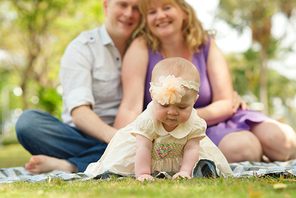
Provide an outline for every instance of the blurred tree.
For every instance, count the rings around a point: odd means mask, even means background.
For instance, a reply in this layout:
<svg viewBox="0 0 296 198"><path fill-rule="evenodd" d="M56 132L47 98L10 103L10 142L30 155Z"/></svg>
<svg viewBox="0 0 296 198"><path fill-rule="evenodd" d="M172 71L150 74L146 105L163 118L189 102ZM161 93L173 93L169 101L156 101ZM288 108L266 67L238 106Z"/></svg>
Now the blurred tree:
<svg viewBox="0 0 296 198"><path fill-rule="evenodd" d="M250 91L258 97L260 88L259 89L260 75L260 64L259 60L260 52L250 49L242 54L234 54L236 53L225 55L228 63L232 78L232 82L235 90L241 95L247 94L247 91ZM286 99L288 98L292 99L295 97L296 85L295 81L289 79L285 77L273 70L268 70L268 87L267 85L268 98L273 98L277 97L281 99L284 103L283 103L291 112L293 111L289 105L285 103ZM272 107L272 105L269 105L270 114L274 113L275 110Z"/></svg>
<svg viewBox="0 0 296 198"><path fill-rule="evenodd" d="M0 30L0 48L9 54L9 57L2 61L2 65L5 69L5 73L14 76L8 83L18 84L23 89L23 109L32 108L38 108L46 111L50 113L59 114L61 110L61 97L57 92L56 88L58 87L59 83L58 75L60 60L64 50L71 40L75 38L81 31L93 28L100 26L105 19L103 12L103 0L90 0L86 1L74 0L10 0L8 1L0 1L0 19L1 23ZM39 97L39 101L38 106L30 102L33 96Z"/></svg>
<svg viewBox="0 0 296 198"><path fill-rule="evenodd" d="M268 95L267 91L268 79L268 71L267 63L269 59L276 57L276 53L280 43L279 40L276 40L271 34L271 19L273 15L279 12L283 12L288 19L292 18L292 11L296 6L296 0L243 0L239 1L233 0L220 0L218 17L226 21L227 23L240 32L242 32L246 27L250 27L252 31L253 35L252 37L253 41L259 43L261 48L258 58L260 65L260 101L267 107L268 105ZM265 108L265 112L264 113L268 114L268 108Z"/></svg>

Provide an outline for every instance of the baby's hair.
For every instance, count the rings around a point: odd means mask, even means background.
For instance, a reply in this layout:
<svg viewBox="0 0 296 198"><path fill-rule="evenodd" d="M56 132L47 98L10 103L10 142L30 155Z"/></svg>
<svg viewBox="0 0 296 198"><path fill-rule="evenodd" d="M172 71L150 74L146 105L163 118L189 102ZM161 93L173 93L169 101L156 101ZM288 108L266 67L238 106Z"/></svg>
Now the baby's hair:
<svg viewBox="0 0 296 198"><path fill-rule="evenodd" d="M183 80L190 81L194 81L198 83L200 82L200 78L199 73L196 67L189 61L183 58L177 57L172 57L174 58L170 58L164 59L158 62L155 66L152 72L152 76L151 81L154 82L158 82L158 77L163 76L173 75L176 77L182 77Z"/></svg>

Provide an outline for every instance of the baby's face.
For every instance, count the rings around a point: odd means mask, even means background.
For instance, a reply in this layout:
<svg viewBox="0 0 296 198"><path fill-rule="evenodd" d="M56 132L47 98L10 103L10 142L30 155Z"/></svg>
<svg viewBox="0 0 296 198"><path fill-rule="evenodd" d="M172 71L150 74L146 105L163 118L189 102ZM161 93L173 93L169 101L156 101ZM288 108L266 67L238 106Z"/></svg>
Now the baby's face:
<svg viewBox="0 0 296 198"><path fill-rule="evenodd" d="M175 129L179 124L184 123L189 119L192 111L193 106L197 98L197 95L195 91L190 90L186 89L186 93L185 94L182 98L180 103L170 104L161 105L157 100L153 99L154 106L154 110L156 117L159 121L163 123L165 130L169 132Z"/></svg>

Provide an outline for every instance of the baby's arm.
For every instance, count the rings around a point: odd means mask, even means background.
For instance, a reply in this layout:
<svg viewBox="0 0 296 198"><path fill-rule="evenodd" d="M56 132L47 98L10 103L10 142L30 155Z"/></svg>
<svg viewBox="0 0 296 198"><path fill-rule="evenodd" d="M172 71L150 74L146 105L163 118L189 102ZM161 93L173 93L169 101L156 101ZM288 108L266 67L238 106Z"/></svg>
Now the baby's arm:
<svg viewBox="0 0 296 198"><path fill-rule="evenodd" d="M180 175L181 177L191 179L191 176L192 170L196 162L198 161L199 157L199 145L200 137L196 137L189 140L187 142L184 147L183 152L183 159L180 171L174 175L172 179L177 179Z"/></svg>
<svg viewBox="0 0 296 198"><path fill-rule="evenodd" d="M152 141L145 137L141 135L137 134L136 136L137 146L136 156L135 163L135 175L137 179L137 180L144 181L145 179L148 180L154 180L154 178L150 175L151 169L151 155L152 145Z"/></svg>

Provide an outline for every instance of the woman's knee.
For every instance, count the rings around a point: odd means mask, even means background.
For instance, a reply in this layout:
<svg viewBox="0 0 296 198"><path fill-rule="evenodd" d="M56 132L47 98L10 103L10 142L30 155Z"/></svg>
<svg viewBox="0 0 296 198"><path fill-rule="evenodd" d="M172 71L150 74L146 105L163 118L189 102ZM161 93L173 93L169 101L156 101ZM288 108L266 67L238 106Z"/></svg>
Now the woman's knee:
<svg viewBox="0 0 296 198"><path fill-rule="evenodd" d="M232 162L249 161L261 161L262 153L262 148L260 142L251 132L247 131L242 131L238 132L230 133L223 138L219 144L219 147L222 152L230 163Z"/></svg>
<svg viewBox="0 0 296 198"><path fill-rule="evenodd" d="M263 148L264 153L273 161L284 161L292 158L294 158L290 156L296 156L296 136L294 130L289 126L278 122L273 120L268 120L259 125L258 126L255 131L254 129L254 134L257 136L261 143Z"/></svg>
<svg viewBox="0 0 296 198"><path fill-rule="evenodd" d="M295 159L296 153L296 145L295 140L296 139L293 135L292 137L288 135L284 132L278 132L280 133L274 136L276 137L273 137L277 140L272 142L266 143L268 142L263 143L263 149L266 153L267 156L273 161L285 161L291 159Z"/></svg>

